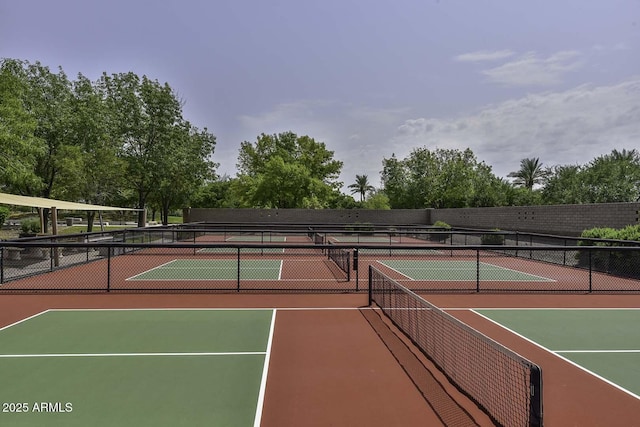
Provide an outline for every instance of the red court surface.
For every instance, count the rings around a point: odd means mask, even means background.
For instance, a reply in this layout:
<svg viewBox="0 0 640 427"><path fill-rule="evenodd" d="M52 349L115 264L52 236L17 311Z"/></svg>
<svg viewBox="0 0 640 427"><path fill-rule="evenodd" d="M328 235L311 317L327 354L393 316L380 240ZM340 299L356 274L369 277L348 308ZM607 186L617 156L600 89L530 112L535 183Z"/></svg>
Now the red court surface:
<svg viewBox="0 0 640 427"><path fill-rule="evenodd" d="M377 311L367 308L367 297L363 294L321 295L279 294L104 294L0 295L0 328L50 308L158 308L243 307L277 308L277 313L261 426L445 426L492 426L489 419L458 391ZM543 373L544 426L640 426L640 401L467 310L451 310L452 314L539 365ZM457 295L425 295L429 301L443 308L530 307L640 307L640 295L520 295L470 294Z"/></svg>

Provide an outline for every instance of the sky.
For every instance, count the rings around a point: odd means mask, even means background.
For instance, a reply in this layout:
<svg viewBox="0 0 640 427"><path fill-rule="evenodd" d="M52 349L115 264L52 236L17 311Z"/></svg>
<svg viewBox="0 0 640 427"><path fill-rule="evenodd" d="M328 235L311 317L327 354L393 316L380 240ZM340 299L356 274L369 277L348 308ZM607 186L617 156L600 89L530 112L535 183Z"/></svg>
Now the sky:
<svg viewBox="0 0 640 427"><path fill-rule="evenodd" d="M220 175L235 176L241 141L255 142L259 135L292 131L324 143L343 164L340 180L346 186L355 182L356 175L364 175L378 188L383 161L394 155L399 159L407 158L414 149L469 149L501 178L519 169L521 159L536 157L544 166L585 164L616 149L640 149L640 0L320 0L186 0L176 1L112 0L108 2L85 0L0 0L0 57L38 61L56 71L60 66L72 79L80 73L94 80L104 73L133 72L170 85L184 103L183 118L217 136L214 158Z"/></svg>

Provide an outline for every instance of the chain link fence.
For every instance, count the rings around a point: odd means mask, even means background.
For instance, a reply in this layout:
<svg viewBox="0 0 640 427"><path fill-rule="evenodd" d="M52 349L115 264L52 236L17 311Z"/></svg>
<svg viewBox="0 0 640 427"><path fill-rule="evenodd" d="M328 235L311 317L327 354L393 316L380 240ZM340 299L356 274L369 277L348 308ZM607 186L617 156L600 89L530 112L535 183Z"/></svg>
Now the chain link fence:
<svg viewBox="0 0 640 427"><path fill-rule="evenodd" d="M34 238L0 242L0 292L358 292L367 290L367 267L371 264L412 290L423 292L542 292L551 293L640 292L640 243L504 232L450 231L414 227L358 230L306 227L263 229L199 227L159 227L108 232Z"/></svg>

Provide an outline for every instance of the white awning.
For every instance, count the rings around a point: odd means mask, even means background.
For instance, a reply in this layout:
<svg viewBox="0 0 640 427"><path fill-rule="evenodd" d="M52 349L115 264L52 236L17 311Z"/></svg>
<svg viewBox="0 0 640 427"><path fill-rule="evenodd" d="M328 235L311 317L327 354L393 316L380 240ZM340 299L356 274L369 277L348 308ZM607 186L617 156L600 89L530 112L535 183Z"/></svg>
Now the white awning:
<svg viewBox="0 0 640 427"><path fill-rule="evenodd" d="M139 211L143 209L137 209L97 205L88 204L64 201L53 199L15 195L4 193L0 193L0 204L19 206L25 206L39 208L54 208L58 210L95 211Z"/></svg>

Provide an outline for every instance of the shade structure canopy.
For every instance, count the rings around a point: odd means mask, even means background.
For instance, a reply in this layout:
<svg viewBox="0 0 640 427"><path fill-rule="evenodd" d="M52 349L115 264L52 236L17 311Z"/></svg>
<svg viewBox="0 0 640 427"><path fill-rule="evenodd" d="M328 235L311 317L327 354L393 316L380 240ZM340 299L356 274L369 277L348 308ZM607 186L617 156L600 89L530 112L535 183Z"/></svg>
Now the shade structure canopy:
<svg viewBox="0 0 640 427"><path fill-rule="evenodd" d="M54 208L58 210L73 210L96 211L140 211L141 209L126 208L109 206L97 205L74 202L63 201L54 199L16 195L5 193L0 193L0 204L19 206L23 206L49 209Z"/></svg>

